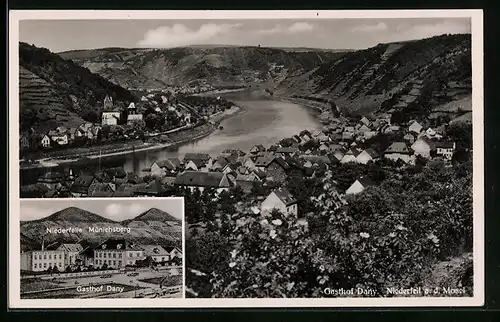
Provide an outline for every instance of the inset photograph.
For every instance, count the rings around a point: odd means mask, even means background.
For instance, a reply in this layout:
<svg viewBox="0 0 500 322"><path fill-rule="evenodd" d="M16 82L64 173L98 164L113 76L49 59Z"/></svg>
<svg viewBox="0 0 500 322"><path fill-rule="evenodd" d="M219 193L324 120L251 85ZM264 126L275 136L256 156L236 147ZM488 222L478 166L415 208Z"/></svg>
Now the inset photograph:
<svg viewBox="0 0 500 322"><path fill-rule="evenodd" d="M21 278L20 285L21 299L118 298L183 298L183 247L182 238L183 198L149 198L119 199L110 199L82 199L22 200L20 207L21 224L20 228L21 252L20 256Z"/></svg>

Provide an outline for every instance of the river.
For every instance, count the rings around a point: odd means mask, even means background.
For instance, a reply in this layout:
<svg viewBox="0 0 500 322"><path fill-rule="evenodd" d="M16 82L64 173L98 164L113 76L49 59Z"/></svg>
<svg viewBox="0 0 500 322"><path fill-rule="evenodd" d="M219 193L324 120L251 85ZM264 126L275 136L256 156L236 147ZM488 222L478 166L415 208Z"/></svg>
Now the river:
<svg viewBox="0 0 500 322"><path fill-rule="evenodd" d="M145 169L149 169L153 162L170 157L182 157L186 153L192 152L207 153L216 158L224 149L240 149L246 152L254 145L261 144L268 147L284 138L292 136L305 129L313 130L321 128L315 117L313 110L293 103L252 98L233 93L229 93L225 95L221 95L243 107L241 112L222 121L222 130L217 130L207 137L188 143L159 150L147 151L124 155L115 156L92 160L86 160L84 164L66 164L59 167L70 167L76 171L83 168L94 170L99 168L122 167L128 172L134 172L140 175L146 174ZM40 174L44 173L47 169L27 169L21 171L21 184L35 183Z"/></svg>

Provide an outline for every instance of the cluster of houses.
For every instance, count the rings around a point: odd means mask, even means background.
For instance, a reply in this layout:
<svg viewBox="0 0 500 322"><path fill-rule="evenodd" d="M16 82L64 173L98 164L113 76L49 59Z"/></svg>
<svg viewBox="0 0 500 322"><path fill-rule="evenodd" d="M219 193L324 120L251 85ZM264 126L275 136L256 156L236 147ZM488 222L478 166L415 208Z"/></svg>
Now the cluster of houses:
<svg viewBox="0 0 500 322"><path fill-rule="evenodd" d="M94 124L89 122L85 122L76 127L68 127L60 126L43 134L37 134L34 130L21 134L20 139L20 149L22 150L42 148L47 149L56 146L67 146L79 140L85 140L96 141L99 133L102 128L101 124Z"/></svg>
<svg viewBox="0 0 500 322"><path fill-rule="evenodd" d="M336 163L348 163L367 164L384 158L408 164L414 164L418 155L426 159L437 157L450 161L455 151L455 142L445 141L445 132L443 128L426 127L415 121L410 122L406 127L390 125L390 115L383 115L374 120L364 117L355 124L331 127L316 131L304 131L288 139L267 148L262 145L256 145L246 152L235 149L226 150L216 157L202 153L188 153L182 158L169 158L152 162L149 171L149 176L142 178L135 174L128 174L121 168L106 169L99 173L74 176L70 169L64 173L48 172L40 177L37 183L22 187L21 196L34 198L53 197L122 197L145 196L166 196L174 194L177 188L186 188L192 190L214 189L218 193L237 186L242 188L245 193L251 193L256 185L283 187L291 173L298 173L305 177L318 177ZM378 151L368 145L370 138L385 133L398 133L401 139L391 143L385 151ZM281 199L282 203L279 208L294 213L299 210L292 208L294 198L285 189L268 196L274 205ZM359 178L341 195L358 193L373 183L367 178ZM264 209L270 208L264 203Z"/></svg>
<svg viewBox="0 0 500 322"><path fill-rule="evenodd" d="M143 260L149 257L155 262L162 263L182 260L182 251L176 247L163 247L160 245L146 245L135 243L122 239L108 239L95 247L84 247L78 243L70 244L64 243L53 249L45 249L43 242L40 250L21 252L21 270L35 272L51 270L56 269L61 272L66 271L69 267L71 271L77 268L84 269L91 267L98 268L107 267L111 269L118 269L136 265L137 261Z"/></svg>

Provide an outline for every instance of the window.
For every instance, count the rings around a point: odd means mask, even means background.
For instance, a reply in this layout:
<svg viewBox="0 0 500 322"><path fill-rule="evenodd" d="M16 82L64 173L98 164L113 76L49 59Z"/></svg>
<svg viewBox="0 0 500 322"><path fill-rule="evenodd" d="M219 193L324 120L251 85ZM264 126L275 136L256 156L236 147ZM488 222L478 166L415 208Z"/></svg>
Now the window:
<svg viewBox="0 0 500 322"><path fill-rule="evenodd" d="M133 255L132 253L131 253L129 253L129 257L131 257L132 259Z"/></svg>
<svg viewBox="0 0 500 322"><path fill-rule="evenodd" d="M59 254L59 259L62 259L62 254Z"/></svg>
<svg viewBox="0 0 500 322"><path fill-rule="evenodd" d="M43 267L46 268L47 267L47 263L43 263Z"/></svg>
<svg viewBox="0 0 500 322"><path fill-rule="evenodd" d="M116 260L113 260L113 266L116 266Z"/></svg>
<svg viewBox="0 0 500 322"><path fill-rule="evenodd" d="M34 254L34 259L37 260L37 256L38 255Z"/></svg>
<svg viewBox="0 0 500 322"><path fill-rule="evenodd" d="M59 267L62 267L62 265L60 261L58 264Z"/></svg>
<svg viewBox="0 0 500 322"><path fill-rule="evenodd" d="M103 253L103 257L106 258L106 253Z"/></svg>
<svg viewBox="0 0 500 322"><path fill-rule="evenodd" d="M52 257L50 253L48 256L49 261L51 258L52 260Z"/></svg>
<svg viewBox="0 0 500 322"><path fill-rule="evenodd" d="M113 258L116 258L116 253L113 253Z"/></svg>
<svg viewBox="0 0 500 322"><path fill-rule="evenodd" d="M46 258L46 254L44 254L43 257L44 260L48 259Z"/></svg>
<svg viewBox="0 0 500 322"><path fill-rule="evenodd" d="M34 265L34 269L36 269L37 268L37 264L35 263Z"/></svg>
<svg viewBox="0 0 500 322"><path fill-rule="evenodd" d="M118 256L118 258L122 258L122 253L119 253Z"/></svg>

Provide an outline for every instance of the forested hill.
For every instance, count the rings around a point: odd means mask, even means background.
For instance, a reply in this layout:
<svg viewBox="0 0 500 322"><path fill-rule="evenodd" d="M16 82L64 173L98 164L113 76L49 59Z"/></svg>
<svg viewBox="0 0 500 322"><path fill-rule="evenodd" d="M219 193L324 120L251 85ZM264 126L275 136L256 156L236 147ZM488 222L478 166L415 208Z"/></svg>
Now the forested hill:
<svg viewBox="0 0 500 322"><path fill-rule="evenodd" d="M472 87L471 38L470 34L445 35L419 40L395 43L381 44L371 48L346 53L339 59L326 62L309 71L288 77L281 82L274 92L278 95L293 96L332 100L345 112L361 114L378 110L388 110L392 108L408 113L419 111L428 113L430 108L470 96Z"/></svg>
<svg viewBox="0 0 500 322"><path fill-rule="evenodd" d="M55 126L76 126L91 115L94 119L97 111L98 112L106 95L112 96L115 102L125 103L137 100L128 90L108 81L99 75L91 73L88 69L80 66L55 54L44 48L40 48L24 43L19 43L19 50L20 78L19 80L20 94L21 130L28 129L32 127L39 132L43 132Z"/></svg>
<svg viewBox="0 0 500 322"><path fill-rule="evenodd" d="M295 50L278 48L230 46L217 46L195 46L164 49L143 49L109 48L90 50L82 50L59 53L62 57L70 59L113 82L127 88L163 88L166 84L180 86L195 82L204 81L213 86L245 86L256 82L279 81L291 73L311 70L322 63L342 56L344 51L311 49L303 48Z"/></svg>

